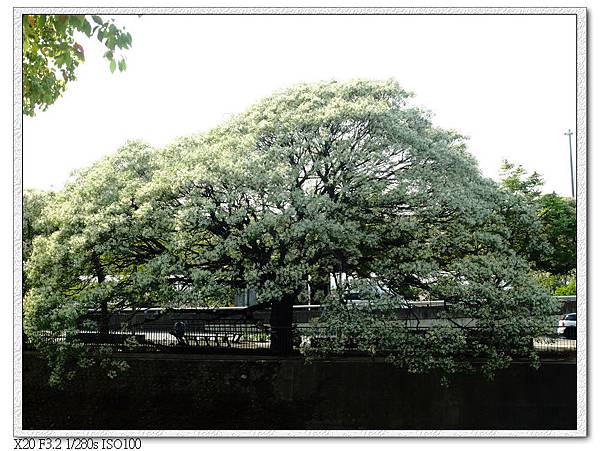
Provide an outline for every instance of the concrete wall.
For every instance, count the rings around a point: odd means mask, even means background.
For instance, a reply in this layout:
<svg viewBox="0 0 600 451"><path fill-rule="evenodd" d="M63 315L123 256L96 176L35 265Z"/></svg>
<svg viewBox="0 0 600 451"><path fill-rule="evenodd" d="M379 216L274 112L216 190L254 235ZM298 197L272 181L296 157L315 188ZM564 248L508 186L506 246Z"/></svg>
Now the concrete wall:
<svg viewBox="0 0 600 451"><path fill-rule="evenodd" d="M244 360L228 357L129 355L130 370L125 376L112 380L91 373L74 380L63 391L50 388L45 384L48 378L46 363L35 353L25 352L23 362L23 429L315 429L576 429L576 366L574 362L544 362L538 371L517 362L490 382L476 375L455 376L448 388L442 387L436 375L414 375L381 362L364 359L341 359L305 364L301 358Z"/></svg>

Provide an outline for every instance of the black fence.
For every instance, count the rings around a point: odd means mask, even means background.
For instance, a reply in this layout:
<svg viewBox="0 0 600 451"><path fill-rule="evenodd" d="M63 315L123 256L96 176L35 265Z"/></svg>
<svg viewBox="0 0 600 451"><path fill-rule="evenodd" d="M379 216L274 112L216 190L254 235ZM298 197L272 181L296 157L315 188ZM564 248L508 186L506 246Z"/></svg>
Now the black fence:
<svg viewBox="0 0 600 451"><path fill-rule="evenodd" d="M270 327L247 323L223 322L208 324L186 324L182 322L177 322L171 327L166 327L162 325L124 327L101 332L96 329L79 328L76 330L63 333L47 333L39 334L35 337L26 337L25 342L26 347L31 347L35 342L40 344L68 342L77 343L85 347L92 348L108 347L112 350L123 352L165 352L178 351L199 352L218 351L229 352L270 350L271 332Z"/></svg>
<svg viewBox="0 0 600 451"><path fill-rule="evenodd" d="M298 353L304 348L318 348L338 338L340 333L332 328L303 324L288 328L284 327L274 328L267 324L260 324L229 321L195 324L191 324L179 321L168 327L161 325L141 325L111 329L102 333L97 330L80 328L74 331L62 333L42 333L24 340L25 348L30 348L35 344L62 343L66 342L75 343L87 348L104 348L116 352L164 352L250 354L282 354ZM559 334L555 327L531 341L533 349L540 353L567 353L576 351L576 328L568 328ZM430 329L411 327L406 329L413 333L426 333ZM349 345L346 351L352 352L356 351L356 346Z"/></svg>

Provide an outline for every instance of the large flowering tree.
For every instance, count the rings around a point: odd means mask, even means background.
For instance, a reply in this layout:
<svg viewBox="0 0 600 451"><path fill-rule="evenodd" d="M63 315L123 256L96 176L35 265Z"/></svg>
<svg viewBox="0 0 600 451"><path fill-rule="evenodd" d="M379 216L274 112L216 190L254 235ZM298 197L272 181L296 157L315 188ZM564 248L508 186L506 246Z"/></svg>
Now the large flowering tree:
<svg viewBox="0 0 600 451"><path fill-rule="evenodd" d="M135 142L77 177L47 210L59 215L56 233L33 240L33 253L25 268L32 286L26 300L26 318L29 330L67 327L84 310L95 307L105 312L132 305L198 305L228 303L233 290L248 287L257 288L260 302L271 306L272 348L283 355L291 350L292 306L310 290L314 300L330 305L320 322L339 331L326 345L306 352L332 352L351 345L376 354L381 352L414 371L437 367L452 371L465 367L465 354L482 360L488 374L507 363L513 353L531 352L531 338L542 333L551 305L530 277L527 259L539 226L534 213L515 201L515 197L481 175L460 134L434 127L427 112L410 104L411 95L393 81L302 84L275 94L203 135L181 139L168 147L153 151ZM444 300L447 321L423 334L413 332L394 319L394 310L412 300ZM378 308L357 309L347 302L349 292L358 291ZM524 244L516 232L528 228L533 238ZM337 290L329 290L329 274L336 274ZM455 320L470 317L471 328Z"/></svg>

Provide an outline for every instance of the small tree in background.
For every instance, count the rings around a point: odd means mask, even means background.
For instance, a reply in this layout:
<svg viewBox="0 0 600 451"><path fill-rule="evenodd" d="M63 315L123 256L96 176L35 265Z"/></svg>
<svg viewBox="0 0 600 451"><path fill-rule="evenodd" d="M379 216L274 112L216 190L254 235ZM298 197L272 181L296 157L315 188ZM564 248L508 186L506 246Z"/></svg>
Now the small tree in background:
<svg viewBox="0 0 600 451"><path fill-rule="evenodd" d="M23 73L23 114L33 117L38 110L44 111L64 93L68 82L76 80L76 69L85 59L84 47L76 39L76 31L88 38L96 37L106 48L104 55L108 62L112 73L118 68L120 72L126 70L126 62L124 56L118 52L130 48L132 41L131 35L123 29L117 27L112 19L106 20L99 16L69 15L22 15Z"/></svg>
<svg viewBox="0 0 600 451"><path fill-rule="evenodd" d="M532 239L542 244L534 247L529 256L537 272L537 277L549 293L556 295L576 295L576 276L577 256L576 239L577 227L576 202L574 198L560 196L555 193L541 194L541 188L545 182L537 171L530 175L522 166L513 164L505 160L501 168L501 184L504 189L515 194L523 201L536 211L541 227L538 237L533 237L527 233L518 234L522 246L528 245Z"/></svg>

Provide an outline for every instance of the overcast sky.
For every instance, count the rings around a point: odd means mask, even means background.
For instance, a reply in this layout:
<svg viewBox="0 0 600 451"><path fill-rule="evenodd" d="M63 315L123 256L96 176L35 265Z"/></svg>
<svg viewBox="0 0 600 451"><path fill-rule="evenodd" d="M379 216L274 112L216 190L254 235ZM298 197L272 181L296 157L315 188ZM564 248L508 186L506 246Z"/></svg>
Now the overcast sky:
<svg viewBox="0 0 600 451"><path fill-rule="evenodd" d="M77 69L78 80L69 84L66 93L52 107L33 118L25 117L23 126L24 186L44 189L61 187L73 169L83 167L118 148L129 139L142 139L158 147L178 137L208 130L232 113L241 112L255 101L293 83L333 79L396 79L405 89L415 92L415 103L433 111L435 124L454 129L470 137L469 150L478 160L484 174L496 179L503 158L540 172L546 181L544 191L570 195L569 150L566 130L576 126L575 16L538 16L113 16L133 37L133 48L127 52L127 72L111 74L99 41L81 38L87 60Z"/></svg>

